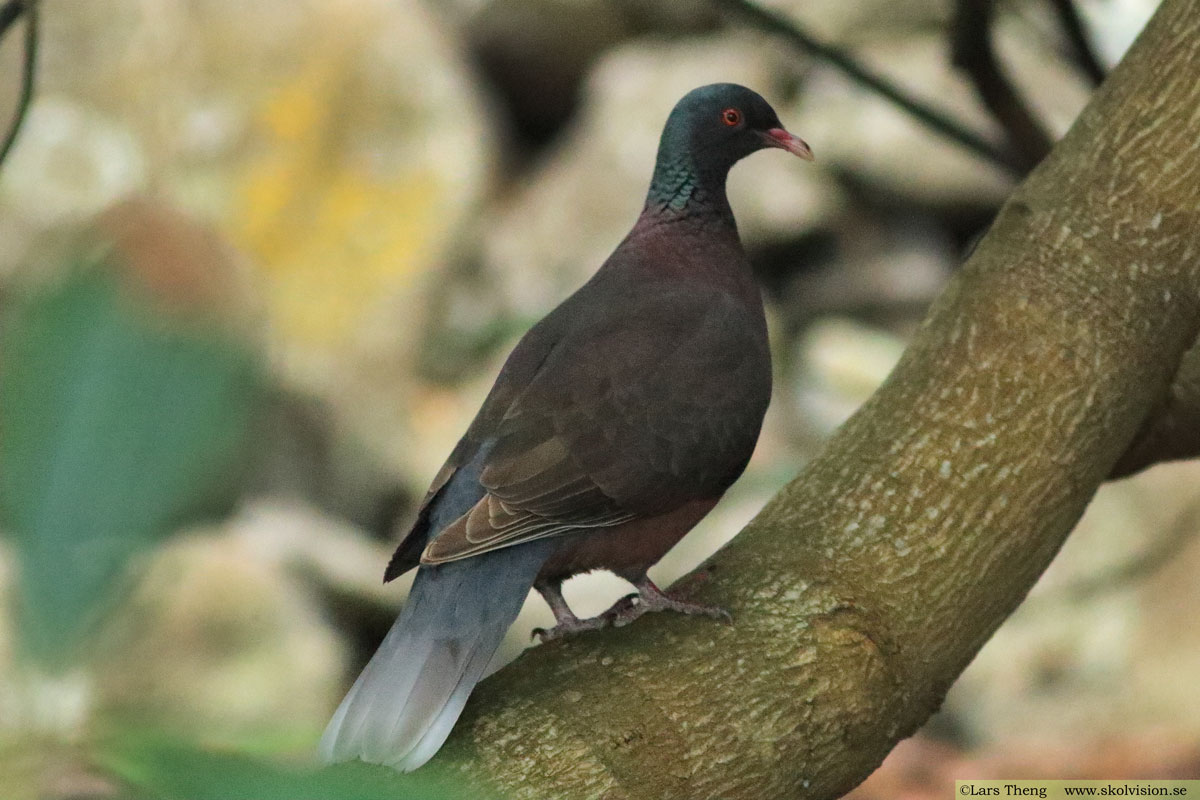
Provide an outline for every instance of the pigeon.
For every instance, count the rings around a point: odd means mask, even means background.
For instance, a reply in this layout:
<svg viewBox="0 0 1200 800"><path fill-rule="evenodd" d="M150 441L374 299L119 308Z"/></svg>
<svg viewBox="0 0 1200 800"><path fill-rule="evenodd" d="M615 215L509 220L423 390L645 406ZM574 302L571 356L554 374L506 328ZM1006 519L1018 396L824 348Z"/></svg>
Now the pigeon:
<svg viewBox="0 0 1200 800"><path fill-rule="evenodd" d="M734 163L761 148L779 148L810 161L813 153L803 140L785 130L771 106L757 92L726 82L697 88L680 99L666 121L646 202L632 229L592 278L528 331L508 357L479 412L433 481L414 523L385 570L385 582L417 567L411 593L399 617L334 714L318 748L326 762L359 759L409 772L427 762L441 747L532 587L539 591L555 615L555 627L534 632L544 640L630 622L646 612L666 610L728 619L724 609L692 603L659 590L646 572L708 512L744 470L757 441L771 392L771 364L763 303L740 241L724 185ZM578 619L560 593L564 579L593 570L607 570L629 581L639 591L596 618Z"/></svg>

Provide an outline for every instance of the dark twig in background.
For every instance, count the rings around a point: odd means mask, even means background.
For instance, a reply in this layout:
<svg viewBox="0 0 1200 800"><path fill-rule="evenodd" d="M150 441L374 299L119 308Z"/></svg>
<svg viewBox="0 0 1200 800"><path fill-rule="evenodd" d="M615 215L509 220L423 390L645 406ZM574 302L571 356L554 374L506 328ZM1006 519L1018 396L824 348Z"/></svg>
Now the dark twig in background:
<svg viewBox="0 0 1200 800"><path fill-rule="evenodd" d="M1106 78L1106 71L1095 54L1082 21L1072 0L1050 0L1078 65L1095 87L1099 86Z"/></svg>
<svg viewBox="0 0 1200 800"><path fill-rule="evenodd" d="M756 28L780 36L802 50L832 65L856 82L887 98L929 128L1018 176L1026 173L1030 165L1027 158L997 145L944 113L911 96L889 81L860 64L841 50L816 39L795 22L746 0L713 0L716 4L740 15Z"/></svg>
<svg viewBox="0 0 1200 800"><path fill-rule="evenodd" d="M23 14L25 18L24 52L20 93L16 110L9 128L0 146L0 165L3 164L15 142L28 111L32 98L37 56L38 30L38 15L37 0L11 0L0 8L0 41L11 25Z"/></svg>
<svg viewBox="0 0 1200 800"><path fill-rule="evenodd" d="M11 0L0 8L0 38L7 32L7 30L20 16L24 9L25 4L24 0Z"/></svg>
<svg viewBox="0 0 1200 800"><path fill-rule="evenodd" d="M1029 171L1048 154L1053 144L1051 137L1034 117L1004 72L997 58L992 44L991 29L995 0L957 0L952 30L952 57L954 65L969 75L979 97L1005 131L1012 151L1023 171Z"/></svg>

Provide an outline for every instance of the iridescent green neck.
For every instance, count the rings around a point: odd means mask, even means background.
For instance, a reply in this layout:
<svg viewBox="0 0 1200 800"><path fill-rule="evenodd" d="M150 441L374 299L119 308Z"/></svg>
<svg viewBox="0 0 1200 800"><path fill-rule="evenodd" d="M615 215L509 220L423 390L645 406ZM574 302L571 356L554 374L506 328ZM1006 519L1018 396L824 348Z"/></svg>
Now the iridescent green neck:
<svg viewBox="0 0 1200 800"><path fill-rule="evenodd" d="M681 141L669 128L664 132L660 145L655 169L647 197L645 211L672 218L718 218L733 225L734 219L726 196L725 183L730 166L719 162L708 168L701 167L690 153L687 141Z"/></svg>

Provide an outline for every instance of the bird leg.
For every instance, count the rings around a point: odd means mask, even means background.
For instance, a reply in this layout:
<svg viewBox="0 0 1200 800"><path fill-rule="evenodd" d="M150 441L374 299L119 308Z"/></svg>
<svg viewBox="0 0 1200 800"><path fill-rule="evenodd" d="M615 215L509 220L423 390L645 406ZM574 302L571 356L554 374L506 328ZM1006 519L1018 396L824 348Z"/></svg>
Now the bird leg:
<svg viewBox="0 0 1200 800"><path fill-rule="evenodd" d="M613 624L613 620L606 614L581 620L572 612L561 592L561 581L539 581L533 585L550 606L556 620L556 625L551 629L535 628L532 632L532 636L537 638L543 643L584 631L597 630Z"/></svg>
<svg viewBox="0 0 1200 800"><path fill-rule="evenodd" d="M688 615L702 615L730 623L733 619L728 611L720 607L690 602L674 598L661 590L644 574L631 581L638 590L637 594L628 595L615 603L603 616L611 619L611 624L617 628L629 624L644 614L649 612L669 610Z"/></svg>

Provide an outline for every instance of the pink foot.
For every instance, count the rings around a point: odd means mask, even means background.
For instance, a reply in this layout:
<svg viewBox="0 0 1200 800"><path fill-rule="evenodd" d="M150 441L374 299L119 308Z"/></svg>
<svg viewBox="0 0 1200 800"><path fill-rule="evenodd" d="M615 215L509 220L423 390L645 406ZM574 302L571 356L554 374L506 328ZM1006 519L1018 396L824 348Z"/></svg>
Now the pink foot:
<svg viewBox="0 0 1200 800"><path fill-rule="evenodd" d="M612 620L605 615L584 619L575 618L573 614L568 618L558 618L558 624L551 628L535 628L532 632L532 637L537 638L544 643L582 632L602 629L613 624Z"/></svg>
<svg viewBox="0 0 1200 800"><path fill-rule="evenodd" d="M619 600L606 612L601 616L611 618L613 627L621 627L629 624L645 613L669 610L688 615L705 616L727 622L733 622L730 613L724 608L685 601L674 597L661 591L648 577L644 577L634 583L639 590L638 594L631 594Z"/></svg>

